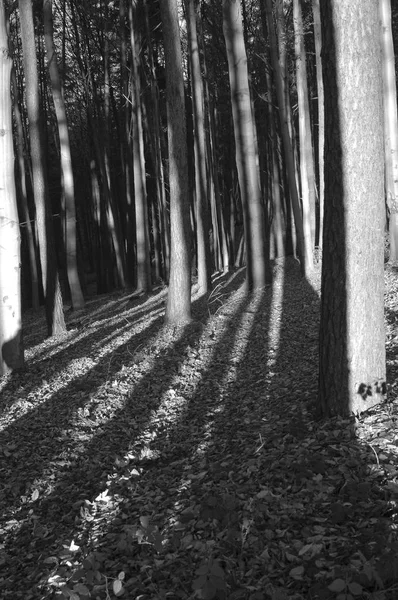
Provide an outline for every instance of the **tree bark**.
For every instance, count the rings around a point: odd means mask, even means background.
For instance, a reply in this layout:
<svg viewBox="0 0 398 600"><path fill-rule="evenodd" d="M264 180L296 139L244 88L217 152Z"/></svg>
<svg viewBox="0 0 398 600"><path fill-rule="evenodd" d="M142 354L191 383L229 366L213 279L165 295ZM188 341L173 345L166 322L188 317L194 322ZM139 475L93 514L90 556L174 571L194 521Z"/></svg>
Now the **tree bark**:
<svg viewBox="0 0 398 600"><path fill-rule="evenodd" d="M196 211L197 253L198 273L198 290L200 295L205 295L209 292L211 285L210 260L209 237L209 202L207 190L206 147L204 123L205 119L203 85L201 71L197 30L195 0L185 0L186 14L188 34L189 54L191 70L192 99L194 134L195 187Z"/></svg>
<svg viewBox="0 0 398 600"><path fill-rule="evenodd" d="M318 123L317 152L319 180L318 188L319 210L319 248L322 249L323 231L324 197L324 93L322 67L321 55L322 43L320 9L320 0L312 0L312 5L314 24L315 52L316 58L317 96L318 95L317 103L318 109Z"/></svg>
<svg viewBox="0 0 398 600"><path fill-rule="evenodd" d="M63 188L65 200L65 233L64 237L68 280L71 295L72 307L76 309L84 308L85 303L80 283L77 262L77 246L76 213L74 187L74 180L70 147L69 134L65 105L54 42L53 33L52 0L43 0L44 33L47 56L47 63L50 76L54 104L57 121L60 147L60 154Z"/></svg>
<svg viewBox="0 0 398 600"><path fill-rule="evenodd" d="M395 64L393 38L392 31L391 8L390 0L379 0L381 31L382 62L383 82L384 126L385 177L386 195L387 205L390 213L389 222L389 239L390 243L389 262L394 263L398 262L398 133L397 100Z"/></svg>
<svg viewBox="0 0 398 600"><path fill-rule="evenodd" d="M19 225L14 174L14 155L12 135L11 98L11 78L12 60L9 54L4 1L0 0L0 229L1 233L0 256L0 376L16 369L22 368L24 364L24 357L22 340L21 301L20 229Z"/></svg>
<svg viewBox="0 0 398 600"><path fill-rule="evenodd" d="M258 167L258 157L250 95L246 53L244 41L241 10L239 0L223 0L223 29L227 52L236 152L236 159L243 212L246 252L247 285L249 290L264 287L271 279L269 262L266 258L265 222Z"/></svg>
<svg viewBox="0 0 398 600"><path fill-rule="evenodd" d="M325 415L359 413L381 401L384 397L386 372L384 320L384 185L382 88L380 62L380 44L378 7L374 0L362 0L360 8L349 0L330 0L321 4L323 51L323 75L325 90L325 208L323 249L320 348L319 395L321 412Z"/></svg>
<svg viewBox="0 0 398 600"><path fill-rule="evenodd" d="M292 141L289 131L288 112L286 102L286 97L285 84L279 62L276 36L272 13L272 0L265 0L268 31L270 39L270 52L276 90L284 155L287 172L290 197L292 207L294 215L295 226L297 235L297 244L298 254L300 259L302 272L304 275L311 270L311 257L307 256L305 252L303 224L295 173L295 165Z"/></svg>
<svg viewBox="0 0 398 600"><path fill-rule="evenodd" d="M46 309L47 331L50 336L65 332L66 328L64 319L62 299L58 271L56 263L54 235L53 231L52 214L48 192L45 154L43 144L43 126L40 106L38 72L37 68L33 13L31 0L18 0L19 8L26 88L26 100L29 126L30 151L32 167L33 189L35 202L43 287L45 297Z"/></svg>
<svg viewBox="0 0 398 600"><path fill-rule="evenodd" d="M301 190L305 250L310 269L313 265L313 249L315 241L315 180L314 171L312 138L309 106L306 59L306 55L304 43L304 28L303 24L301 0L293 0L293 17L295 41L296 81L298 104L299 133L300 151L300 168Z"/></svg>
<svg viewBox="0 0 398 600"><path fill-rule="evenodd" d="M191 321L190 247L191 229L189 211L189 192L185 114L184 92L181 49L177 7L177 0L160 0L160 5L163 33L166 75L166 90L169 160L170 216L171 237L169 290L166 311L166 323L178 325Z"/></svg>
<svg viewBox="0 0 398 600"><path fill-rule="evenodd" d="M20 225L24 227L28 249L31 284L31 296L32 308L37 312L40 306L39 293L39 280L37 256L37 250L35 234L33 225L35 221L31 219L28 202L27 189L27 175L26 164L24 154L24 135L22 117L18 102L19 98L18 88L15 74L12 70L11 77L11 82L13 93L13 111L15 122L15 143L17 163L17 168L16 183L18 191L20 212L23 221Z"/></svg>
<svg viewBox="0 0 398 600"><path fill-rule="evenodd" d="M151 279L150 256L147 197L144 150L144 143L140 87L140 80L136 34L136 21L137 13L136 0L131 0L128 9L130 29L131 61L130 99L132 112L131 117L132 144L133 156L136 233L137 289L146 292L151 290Z"/></svg>

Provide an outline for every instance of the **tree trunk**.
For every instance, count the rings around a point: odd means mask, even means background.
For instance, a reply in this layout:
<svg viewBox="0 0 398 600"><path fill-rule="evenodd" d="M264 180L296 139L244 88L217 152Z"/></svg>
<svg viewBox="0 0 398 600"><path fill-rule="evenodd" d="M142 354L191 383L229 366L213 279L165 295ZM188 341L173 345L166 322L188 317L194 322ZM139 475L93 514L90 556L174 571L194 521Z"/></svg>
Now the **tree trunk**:
<svg viewBox="0 0 398 600"><path fill-rule="evenodd" d="M197 251L198 275L198 290L200 295L205 295L209 292L211 285L209 239L209 220L208 211L209 201L207 193L206 150L204 122L205 122L203 86L201 70L196 21L195 0L185 0L188 34L189 54L191 69L192 101L194 133L195 181L196 213Z"/></svg>
<svg viewBox="0 0 398 600"><path fill-rule="evenodd" d="M29 210L27 191L27 181L26 164L24 154L24 137L22 117L18 101L19 96L15 72L11 73L11 82L13 93L13 111L16 131L15 136L15 145L17 157L17 168L16 183L18 191L20 214L22 214L23 222L21 224L24 228L26 235L26 240L28 248L30 270L31 286L31 297L32 307L35 311L39 310L40 305L39 294L39 280L37 256L37 248L33 224L35 221L31 218Z"/></svg>
<svg viewBox="0 0 398 600"><path fill-rule="evenodd" d="M68 280L71 295L72 307L76 309L84 308L85 303L80 283L76 256L77 248L76 215L74 188L74 180L70 147L69 136L63 91L59 74L58 65L53 36L52 0L43 0L44 29L48 68L51 82L55 110L58 128L63 189L65 201L65 214L66 224L64 237Z"/></svg>
<svg viewBox="0 0 398 600"><path fill-rule="evenodd" d="M323 415L359 413L381 401L385 393L385 378L386 372L384 320L384 191L382 86L380 64L380 36L378 6L374 0L362 0L360 9L350 0L331 0L321 3L323 54L323 69L325 92L325 205L323 251L320 344L319 399Z"/></svg>
<svg viewBox="0 0 398 600"><path fill-rule="evenodd" d="M131 85L130 95L132 112L131 117L132 144L133 156L134 182L136 229L137 289L146 292L151 289L150 251L149 242L148 215L145 166L143 129L141 103L140 78L138 63L139 63L136 35L136 21L137 13L136 0L131 0L128 11L130 27L131 59Z"/></svg>
<svg viewBox="0 0 398 600"><path fill-rule="evenodd" d="M163 132L160 126L159 95L159 91L157 83L150 28L148 9L148 0L144 0L145 22L148 50L148 55L150 74L150 82L152 106L151 108L152 116L151 123L149 123L149 131L151 138L151 144L155 174L159 216L159 227L161 235L163 263L163 277L167 283L169 279L170 246L170 227L166 202L166 198L164 174L162 159L162 146Z"/></svg>
<svg viewBox="0 0 398 600"><path fill-rule="evenodd" d="M128 29L126 25L126 0L120 0L119 5L120 54L120 138L121 142L120 147L121 168L123 177L121 184L122 193L121 204L124 217L121 222L126 249L126 268L128 280L132 286L136 284L136 250L135 227L135 212L133 190L133 173L131 143L130 128L131 116L130 103L127 101L129 93L129 80L130 70L127 63L127 37Z"/></svg>
<svg viewBox="0 0 398 600"><path fill-rule="evenodd" d="M317 92L318 98L317 102L318 110L318 128L317 149L318 165L319 181L318 188L319 210L319 248L322 249L323 233L324 194L324 94L321 56L322 42L321 30L320 9L319 0L312 0L312 5L314 24L315 50L316 60Z"/></svg>
<svg viewBox="0 0 398 600"><path fill-rule="evenodd" d="M304 33L302 13L301 0L293 0L293 17L295 41L296 81L298 104L299 133L300 149L300 170L304 239L306 256L309 263L309 267L313 266L313 249L315 241L315 183L312 140L309 105L306 60L306 55L304 43Z"/></svg>
<svg viewBox="0 0 398 600"><path fill-rule="evenodd" d="M20 255L20 231L18 216L14 175L14 155L12 135L11 98L11 78L12 60L9 55L4 1L0 0L0 121L1 125L0 140L0 229L1 233L0 256L0 376L16 369L22 368L24 364L24 357L22 339L21 306L21 291L20 280L21 276Z"/></svg>
<svg viewBox="0 0 398 600"><path fill-rule="evenodd" d="M33 12L31 0L19 0L19 8L26 88L26 101L29 124L30 151L32 166L33 188L35 202L43 287L45 296L47 328L50 337L66 331L59 277L56 260L51 206L48 191L45 156L43 145L43 126L40 106L39 89L34 30Z"/></svg>
<svg viewBox="0 0 398 600"><path fill-rule="evenodd" d="M166 322L170 324L182 324L191 321L190 245L191 233L189 210L189 192L185 114L184 92L181 49L177 7L177 0L161 0L160 6L163 31L166 79L166 91L169 153L170 220L171 234L169 290L166 311Z"/></svg>
<svg viewBox="0 0 398 600"><path fill-rule="evenodd" d="M311 260L312 256L307 256L305 253L303 225L295 172L295 164L292 141L289 131L288 114L286 103L285 85L278 58L278 52L276 36L273 20L272 9L272 0L265 0L266 6L267 23L270 42L270 52L276 90L279 112L280 123L284 155L287 172L290 197L292 207L294 215L295 226L297 234L297 244L298 254L300 259L302 272L304 274L311 270Z"/></svg>
<svg viewBox="0 0 398 600"><path fill-rule="evenodd" d="M381 31L382 62L383 82L384 124L385 179L387 205L390 213L389 226L390 249L389 256L389 262L394 263L398 262L398 134L397 99L394 51L392 31L390 0L379 0Z"/></svg>
<svg viewBox="0 0 398 600"><path fill-rule="evenodd" d="M269 262L266 258L265 221L260 185L257 148L250 96L247 62L239 0L223 0L223 29L227 52L236 152L236 159L242 203L245 235L247 279L248 290L264 287L271 279L271 272L269 266Z"/></svg>

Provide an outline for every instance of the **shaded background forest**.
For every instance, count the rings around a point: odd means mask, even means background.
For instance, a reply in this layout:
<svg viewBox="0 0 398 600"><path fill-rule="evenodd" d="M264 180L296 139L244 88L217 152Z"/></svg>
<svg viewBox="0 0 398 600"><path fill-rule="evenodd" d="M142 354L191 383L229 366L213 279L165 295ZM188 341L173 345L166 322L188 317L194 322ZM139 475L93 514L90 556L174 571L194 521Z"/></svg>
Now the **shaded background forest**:
<svg viewBox="0 0 398 600"><path fill-rule="evenodd" d="M116 2L94 2L59 0L53 4L54 38L64 93L73 169L76 218L78 272L84 294L103 293L119 287L148 287L168 280L169 241L168 224L168 169L163 42L158 1ZM225 270L243 264L243 220L236 165L227 59L222 29L222 3L201 1L199 9L198 28L205 108L207 195L210 216L209 237L212 271ZM270 232L270 258L295 253L295 233L292 227L292 213L277 114L278 110L269 53L269 42L264 4L247 0L242 5L244 30L250 77L252 104L255 117L262 189ZM32 196L32 174L29 153L25 84L18 10L10 10L10 32L16 80L13 100L19 107L21 122L16 124L15 141L20 147L16 164L18 197L22 236L22 279L24 308L32 306L42 294L40 279L34 272L34 262L40 270L35 229L35 206ZM72 200L65 201L59 133L45 55L42 2L34 2L35 32L44 127L48 185L55 235L55 246L64 299L70 299L65 246L68 220L74 219ZM319 222L321 196L318 141L318 100L313 16L311 2L302 2L310 118L316 180L312 190L313 234L312 251L320 249ZM300 182L297 96L292 3L277 2L274 18L278 17L279 52L286 52L285 74L288 85L292 140L295 150L297 177ZM186 117L188 143L192 225L195 230L195 172L193 134L191 66L183 7L180 7L182 44L184 53ZM143 268L150 271L150 279L137 281L137 260L146 262ZM146 257L141 255L140 241L143 227L147 230ZM195 240L192 236L193 274L195 270ZM397 11L393 6L393 25L396 32Z"/></svg>

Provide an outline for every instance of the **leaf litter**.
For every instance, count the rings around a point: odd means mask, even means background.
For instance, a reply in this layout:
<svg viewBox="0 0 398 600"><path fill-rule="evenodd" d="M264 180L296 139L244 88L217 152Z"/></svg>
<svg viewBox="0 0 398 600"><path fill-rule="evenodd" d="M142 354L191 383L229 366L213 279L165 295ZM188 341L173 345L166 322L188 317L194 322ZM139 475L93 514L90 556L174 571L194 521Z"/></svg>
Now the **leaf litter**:
<svg viewBox="0 0 398 600"><path fill-rule="evenodd" d="M391 600L398 597L398 449L396 389L398 378L398 309L397 276L393 269L386 269L386 312L389 401L358 418L316 420L319 302L320 272L309 282L301 279L294 260L275 261L273 285L248 297L244 294L243 271L217 278L208 305L193 295L193 323L180 329L163 326L165 290L140 298L125 294L112 294L89 301L85 311L68 314L68 333L56 339L44 339L44 318L30 313L25 316L27 371L0 379L0 598L32 600L67 597L72 600L122 598L141 600L185 599L272 600Z"/></svg>

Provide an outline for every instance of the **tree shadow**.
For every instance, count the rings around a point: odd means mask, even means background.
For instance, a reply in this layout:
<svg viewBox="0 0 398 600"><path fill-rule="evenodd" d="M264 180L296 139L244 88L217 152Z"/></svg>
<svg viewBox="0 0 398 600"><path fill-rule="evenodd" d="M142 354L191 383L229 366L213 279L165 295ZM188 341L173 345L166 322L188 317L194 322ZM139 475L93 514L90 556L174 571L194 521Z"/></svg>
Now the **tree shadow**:
<svg viewBox="0 0 398 600"><path fill-rule="evenodd" d="M161 317L155 317L149 327L118 346L110 361L106 355L82 375L68 382L60 389L52 393L47 391L36 405L20 416L10 416L10 424L0 434L1 443L4 453L0 468L3 486L4 522L13 521L5 537L5 554L10 572L19 571L23 587L28 580L32 584L42 568L37 562L38 557L34 550L21 564L19 556L21 546L40 549L49 548L64 530L72 532L70 516L82 498L95 498L107 483L106 475L114 473L115 455L122 455L132 448L159 403L159 395L166 391L177 369L185 349L199 338L201 327L196 323L188 326L182 331L171 332L163 328ZM135 345L158 344L157 348L148 351L148 347L139 357L132 356L131 364L125 364L131 342ZM73 348L74 360L82 358L87 352L87 340ZM24 380L19 377L18 389L31 391L34 386L26 372ZM14 580L12 586L7 572L0 588L7 591L19 583ZM53 357L53 370L68 351L65 347ZM130 391L117 395L115 400L111 390L123 386ZM97 414L95 423L90 418L92 411L103 412L103 418ZM98 329L97 334L101 337L109 327ZM130 397L131 388L135 394ZM16 513L19 519L13 520Z"/></svg>

